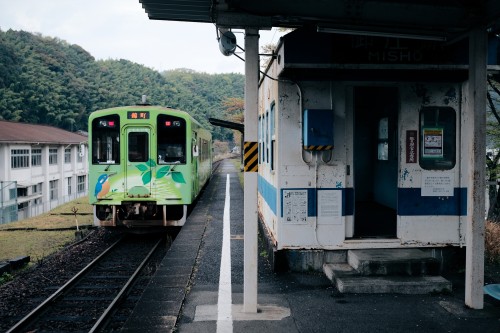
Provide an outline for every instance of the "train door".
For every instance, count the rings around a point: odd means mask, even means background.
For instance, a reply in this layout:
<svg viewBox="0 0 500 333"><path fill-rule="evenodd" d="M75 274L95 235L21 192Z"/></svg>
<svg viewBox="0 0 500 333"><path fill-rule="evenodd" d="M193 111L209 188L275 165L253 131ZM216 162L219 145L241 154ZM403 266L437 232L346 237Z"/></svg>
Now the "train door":
<svg viewBox="0 0 500 333"><path fill-rule="evenodd" d="M126 144L127 150L126 154L125 183L125 197L131 198L138 197L146 197L151 195L151 182L155 164L150 163L151 155L151 132L149 128L139 127L128 127L126 130Z"/></svg>
<svg viewBox="0 0 500 333"><path fill-rule="evenodd" d="M391 238L396 237L397 221L397 196L399 147L398 146L398 126L399 96L397 88L379 87L354 87L354 157L353 161L355 202L354 211L354 237L360 238L369 237L376 237Z"/></svg>
<svg viewBox="0 0 500 333"><path fill-rule="evenodd" d="M191 151L192 149L192 169L191 171L193 176L192 179L192 191L194 197L198 192L199 190L199 179L197 175L198 175L198 164L199 148L198 141L197 132L193 131L192 134Z"/></svg>

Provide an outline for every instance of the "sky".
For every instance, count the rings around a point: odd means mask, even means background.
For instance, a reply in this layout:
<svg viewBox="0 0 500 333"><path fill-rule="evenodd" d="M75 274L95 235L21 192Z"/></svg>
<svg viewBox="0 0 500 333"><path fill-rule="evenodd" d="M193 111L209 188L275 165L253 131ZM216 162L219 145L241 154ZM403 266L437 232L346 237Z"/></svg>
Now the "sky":
<svg viewBox="0 0 500 333"><path fill-rule="evenodd" d="M219 50L215 26L210 23L193 23L150 20L138 0L0 0L0 30L5 31L10 29L27 31L61 39L71 44L76 44L82 47L97 59L126 59L160 71L181 68L187 68L206 73L244 73L244 62L234 56L224 56ZM282 33L273 30L269 31L260 31L260 45L278 42ZM244 35L242 30L234 30L238 45L244 48Z"/></svg>

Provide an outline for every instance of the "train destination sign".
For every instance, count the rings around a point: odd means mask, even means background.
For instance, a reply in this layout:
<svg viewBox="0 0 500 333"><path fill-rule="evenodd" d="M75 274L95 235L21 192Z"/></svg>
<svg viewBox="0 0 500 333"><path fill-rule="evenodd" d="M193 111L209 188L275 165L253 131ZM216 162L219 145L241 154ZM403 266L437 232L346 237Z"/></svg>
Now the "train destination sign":
<svg viewBox="0 0 500 333"><path fill-rule="evenodd" d="M149 113L148 111L128 111L127 114L127 119L134 119L139 120L144 119L148 119L150 118Z"/></svg>

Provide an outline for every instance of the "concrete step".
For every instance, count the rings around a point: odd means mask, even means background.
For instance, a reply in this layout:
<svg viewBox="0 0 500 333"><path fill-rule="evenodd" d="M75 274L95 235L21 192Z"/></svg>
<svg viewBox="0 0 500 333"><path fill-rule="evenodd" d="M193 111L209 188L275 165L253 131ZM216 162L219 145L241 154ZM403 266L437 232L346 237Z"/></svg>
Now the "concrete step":
<svg viewBox="0 0 500 333"><path fill-rule="evenodd" d="M419 249L364 249L362 250L349 250L347 256L348 263L362 275L367 276L394 275L394 276L403 275L415 276L434 275L439 275L440 262L437 259L432 257L425 252Z"/></svg>
<svg viewBox="0 0 500 333"><path fill-rule="evenodd" d="M442 292L447 292L452 290L452 283L440 276L366 276L360 275L358 271L352 268L349 264L341 263L339 264L324 264L323 269L326 275L334 284L341 293L387 293L410 294L422 294Z"/></svg>

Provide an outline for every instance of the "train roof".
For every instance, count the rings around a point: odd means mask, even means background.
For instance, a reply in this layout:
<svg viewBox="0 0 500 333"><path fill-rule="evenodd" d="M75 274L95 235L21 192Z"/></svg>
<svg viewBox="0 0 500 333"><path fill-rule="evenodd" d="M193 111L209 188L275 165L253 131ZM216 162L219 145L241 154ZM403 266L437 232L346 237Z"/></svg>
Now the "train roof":
<svg viewBox="0 0 500 333"><path fill-rule="evenodd" d="M97 110L91 113L90 116L91 119L98 116L102 113L104 114L115 113L130 111L152 111L164 113L172 115L176 115L182 117L191 121L201 126L201 124L187 112L181 110L175 109L168 107L149 105L142 105L138 105L122 106Z"/></svg>

